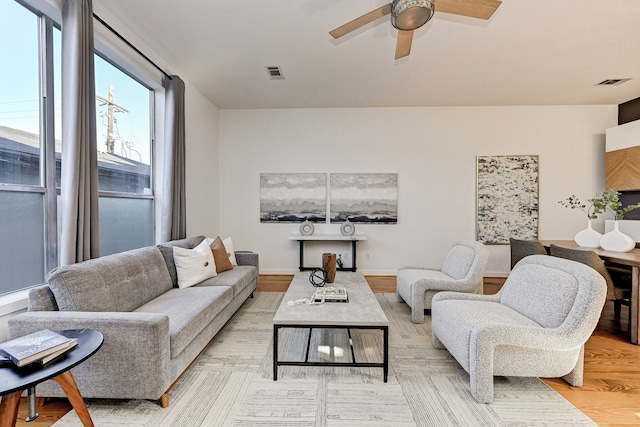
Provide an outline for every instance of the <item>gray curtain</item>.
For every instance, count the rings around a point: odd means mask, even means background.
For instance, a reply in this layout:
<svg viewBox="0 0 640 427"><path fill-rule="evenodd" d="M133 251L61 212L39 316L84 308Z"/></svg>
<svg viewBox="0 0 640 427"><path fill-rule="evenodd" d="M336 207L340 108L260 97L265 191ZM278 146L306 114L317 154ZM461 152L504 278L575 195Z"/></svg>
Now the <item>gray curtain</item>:
<svg viewBox="0 0 640 427"><path fill-rule="evenodd" d="M186 238L186 208L185 185L185 84L177 75L166 78L164 83L165 91L165 141L162 198L161 238L164 241Z"/></svg>
<svg viewBox="0 0 640 427"><path fill-rule="evenodd" d="M62 144L61 209L60 264L65 265L99 257L98 185L94 63L92 0L62 0L62 7Z"/></svg>

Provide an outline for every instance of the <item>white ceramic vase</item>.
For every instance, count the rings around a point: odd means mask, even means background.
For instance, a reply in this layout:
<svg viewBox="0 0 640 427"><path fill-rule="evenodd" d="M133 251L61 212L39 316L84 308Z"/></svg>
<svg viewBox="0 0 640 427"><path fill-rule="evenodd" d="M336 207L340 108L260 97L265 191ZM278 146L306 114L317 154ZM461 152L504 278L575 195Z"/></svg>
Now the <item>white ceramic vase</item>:
<svg viewBox="0 0 640 427"><path fill-rule="evenodd" d="M593 220L589 219L587 228L577 233L574 238L575 241L580 247L597 248L600 246L600 241L602 234L592 228L592 221Z"/></svg>
<svg viewBox="0 0 640 427"><path fill-rule="evenodd" d="M614 221L614 226L613 230L604 234L600 239L600 245L603 249L611 251L620 252L627 252L631 250L635 247L636 243L634 239L627 235L619 231L618 221Z"/></svg>

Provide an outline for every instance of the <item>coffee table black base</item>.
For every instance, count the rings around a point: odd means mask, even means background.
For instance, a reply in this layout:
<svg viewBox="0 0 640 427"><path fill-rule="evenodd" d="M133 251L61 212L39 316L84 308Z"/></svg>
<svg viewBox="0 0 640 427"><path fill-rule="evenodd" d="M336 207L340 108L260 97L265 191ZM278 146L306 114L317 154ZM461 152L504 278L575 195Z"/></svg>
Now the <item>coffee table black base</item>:
<svg viewBox="0 0 640 427"><path fill-rule="evenodd" d="M274 324L273 355L273 379L277 382L278 366L313 366L346 367L378 367L383 369L383 379L386 384L388 377L388 326L355 326L351 325L347 326L333 325L316 325L312 326L306 325ZM313 329L347 329L350 340L351 353L353 362L308 362L310 348L311 334ZM375 329L383 331L383 363L356 362L355 353L351 339L350 329ZM310 330L307 342L305 361L280 361L278 358L278 342L279 330L283 328L302 329L308 329Z"/></svg>

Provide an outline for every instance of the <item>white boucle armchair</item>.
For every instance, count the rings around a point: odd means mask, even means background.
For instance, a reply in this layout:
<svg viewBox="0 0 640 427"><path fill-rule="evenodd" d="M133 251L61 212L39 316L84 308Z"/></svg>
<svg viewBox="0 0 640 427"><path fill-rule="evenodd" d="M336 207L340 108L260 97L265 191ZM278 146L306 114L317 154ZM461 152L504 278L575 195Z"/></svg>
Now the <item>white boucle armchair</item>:
<svg viewBox="0 0 640 427"><path fill-rule="evenodd" d="M430 309L433 296L440 291L451 291L483 294L483 276L488 263L488 251L484 244L476 241L466 240L459 240L454 243L449 250L440 268L406 267L397 270L397 295L400 302L405 302L411 307L413 323L424 323L424 309Z"/></svg>
<svg viewBox="0 0 640 427"><path fill-rule="evenodd" d="M441 349L446 348L469 374L471 393L478 403L491 403L493 399L493 376L545 377L562 377L573 386L583 386L584 345L597 325L606 297L607 289L605 279L590 267L573 261L542 255L531 255L517 263L499 292L494 295L480 295L450 292L442 292L434 297L432 305L432 339L434 347Z"/></svg>

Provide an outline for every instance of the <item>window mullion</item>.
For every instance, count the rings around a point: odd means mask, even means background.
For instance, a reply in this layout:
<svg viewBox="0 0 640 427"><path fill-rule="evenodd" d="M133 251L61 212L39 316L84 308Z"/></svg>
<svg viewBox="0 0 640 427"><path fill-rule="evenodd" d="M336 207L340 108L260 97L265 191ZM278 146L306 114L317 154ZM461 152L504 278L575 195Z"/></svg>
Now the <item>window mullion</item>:
<svg viewBox="0 0 640 427"><path fill-rule="evenodd" d="M45 237L46 241L45 248L45 273L58 266L57 207L56 174L56 156L54 120L55 109L54 102L54 71L53 34L53 23L51 19L45 16L41 16L39 21L40 27L40 59L39 63L40 71L40 107L41 111L40 120L41 156L44 160L41 164L41 176L42 184L45 188Z"/></svg>

